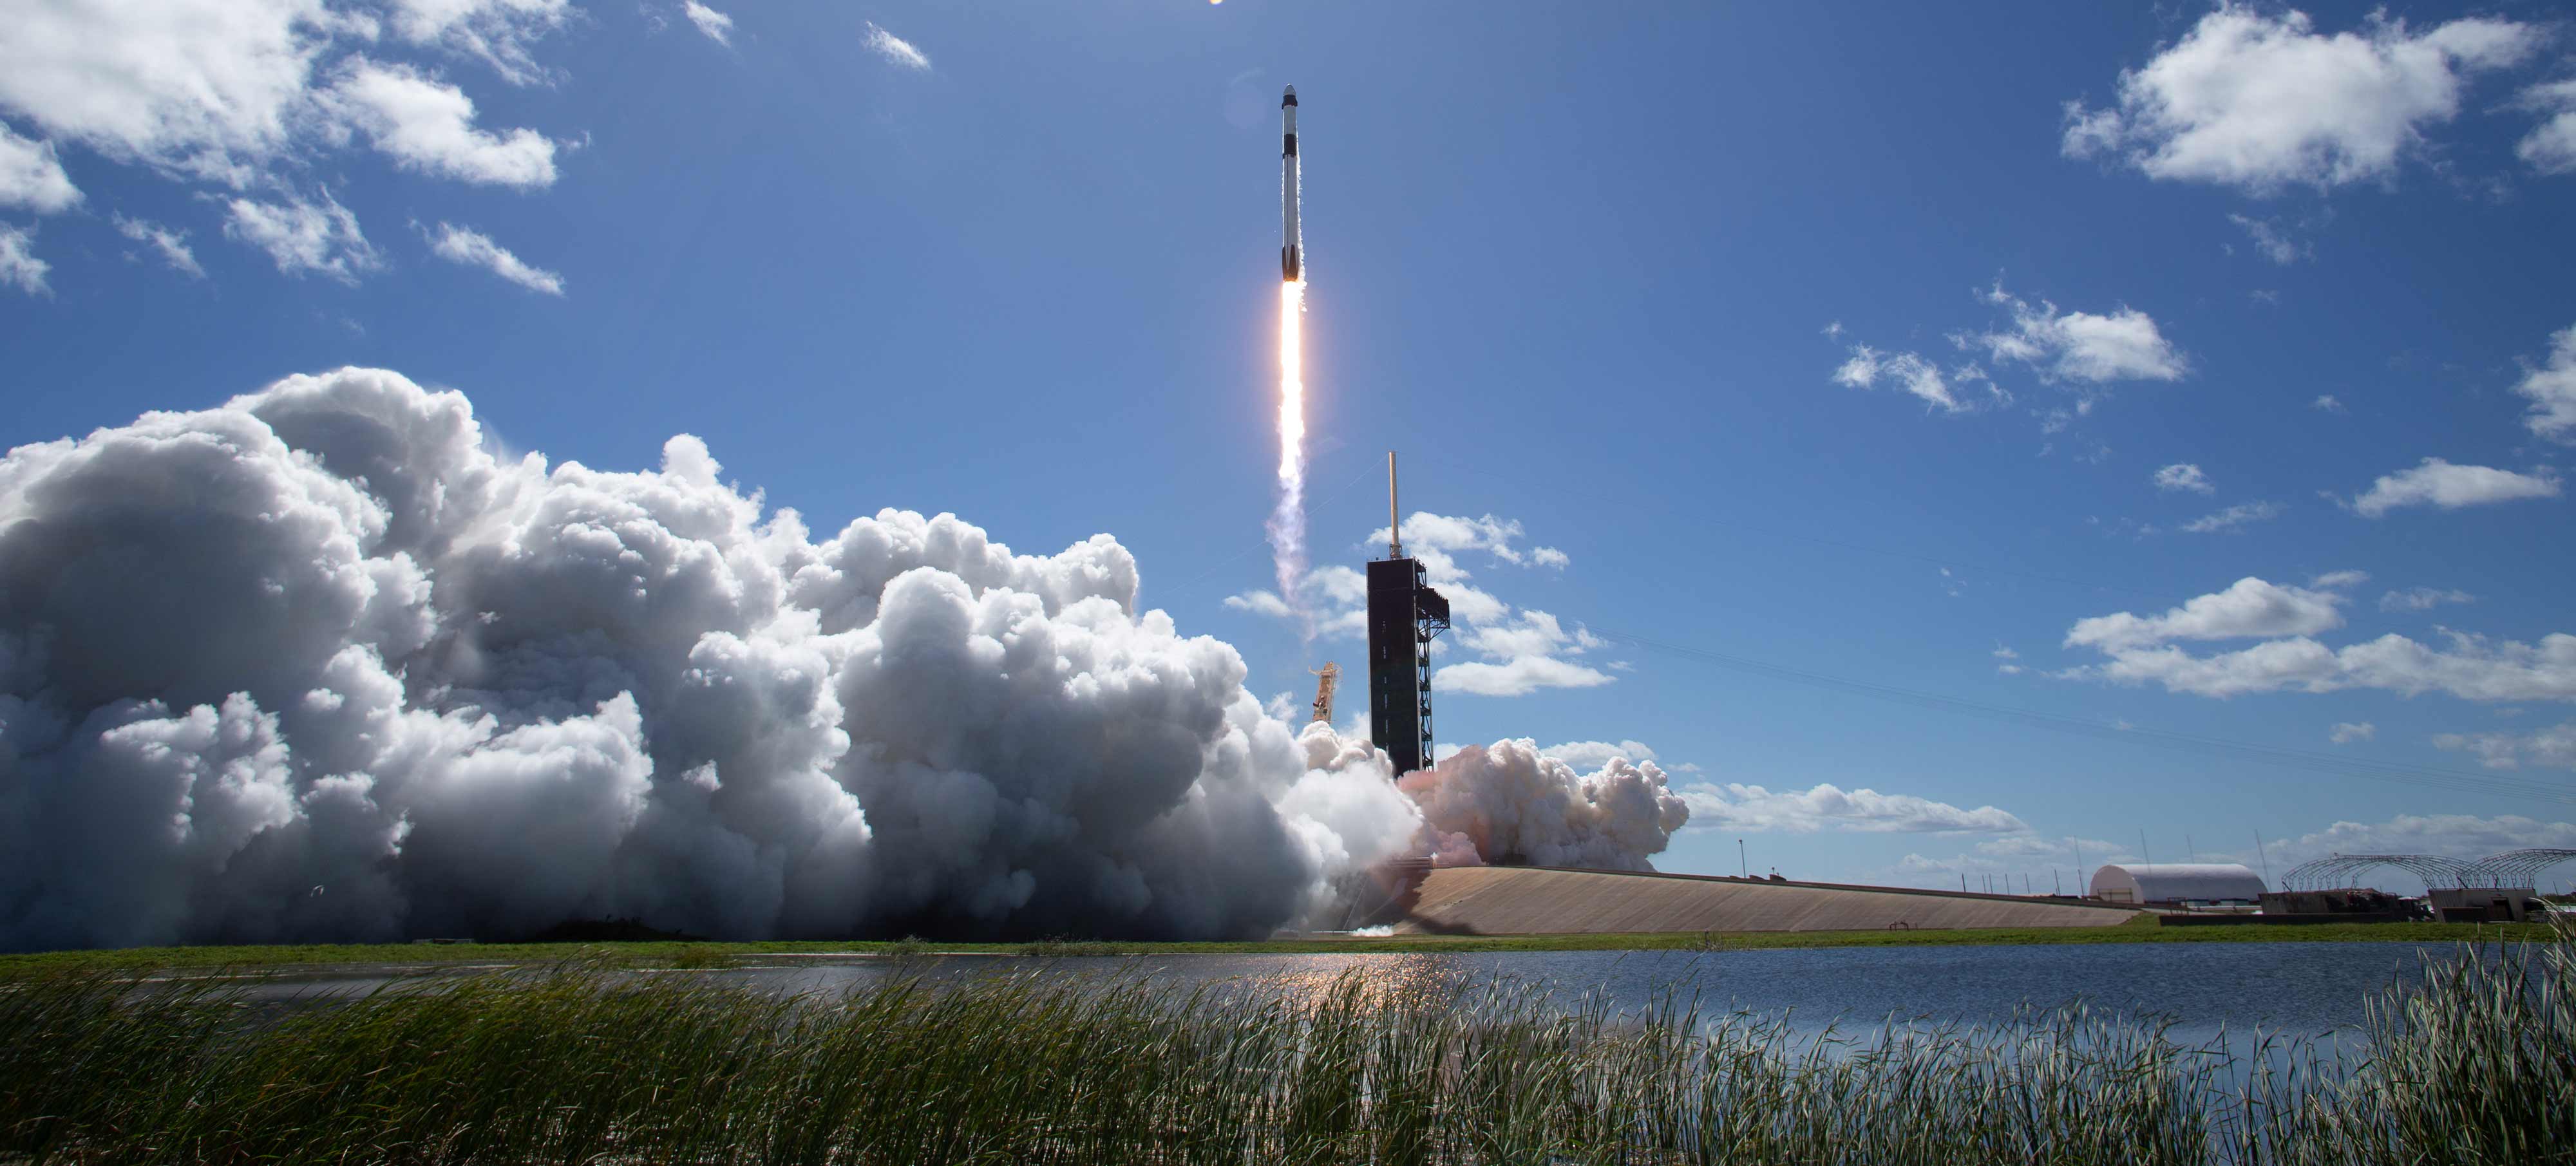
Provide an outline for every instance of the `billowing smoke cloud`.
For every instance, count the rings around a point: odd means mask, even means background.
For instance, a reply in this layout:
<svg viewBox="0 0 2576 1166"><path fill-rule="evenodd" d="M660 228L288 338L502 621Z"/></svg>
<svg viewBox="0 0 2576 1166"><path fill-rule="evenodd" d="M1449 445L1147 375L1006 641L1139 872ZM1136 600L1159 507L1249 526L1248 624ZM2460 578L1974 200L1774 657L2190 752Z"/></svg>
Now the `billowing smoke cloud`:
<svg viewBox="0 0 2576 1166"><path fill-rule="evenodd" d="M1404 776L1399 785L1419 803L1440 865L1499 864L1651 871L1648 857L1661 851L1690 817L1685 800L1668 789L1665 773L1651 760L1637 763L1612 755L1595 774L1583 775L1565 760L1542 754L1534 741L1525 739L1467 746L1429 769Z"/></svg>
<svg viewBox="0 0 2576 1166"><path fill-rule="evenodd" d="M1103 534L1051 556L1017 555L958 518L887 510L823 537L730 484L698 439L672 438L657 471L623 474L494 455L462 394L425 391L392 372L353 370L289 379L204 413L159 413L83 438L20 447L0 460L0 948L524 934L573 918L632 917L654 927L724 937L898 934L1257 936L1321 908L1342 875L1455 834L1497 858L1639 866L1679 821L1651 766L1580 778L1511 741L1474 754L1494 794L1397 790L1380 753L1316 724L1293 730L1245 692L1239 654L1137 606L1139 573L1130 553Z"/></svg>

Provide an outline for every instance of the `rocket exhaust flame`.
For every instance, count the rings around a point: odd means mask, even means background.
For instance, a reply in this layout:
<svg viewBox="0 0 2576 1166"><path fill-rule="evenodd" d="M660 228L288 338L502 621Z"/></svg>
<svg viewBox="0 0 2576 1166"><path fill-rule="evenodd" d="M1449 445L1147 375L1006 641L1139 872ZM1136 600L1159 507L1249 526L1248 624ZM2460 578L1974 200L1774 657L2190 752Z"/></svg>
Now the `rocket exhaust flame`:
<svg viewBox="0 0 2576 1166"><path fill-rule="evenodd" d="M1302 316L1305 285L1300 218L1301 189L1296 124L1297 101L1291 86L1282 98L1283 146L1283 225L1279 347L1279 500L1268 525L1280 598L1299 614L1302 633L1311 639L1314 625L1301 600L1299 586L1305 574L1304 457L1304 386L1302 370Z"/></svg>
<svg viewBox="0 0 2576 1166"><path fill-rule="evenodd" d="M1303 511L1304 465L1304 386L1302 372L1302 320L1304 283L1300 281L1281 284L1278 426L1280 437L1280 456L1278 466L1279 499L1268 526L1277 580L1283 600L1298 612L1306 634L1311 636L1312 626L1299 595L1299 585L1305 573L1305 517Z"/></svg>

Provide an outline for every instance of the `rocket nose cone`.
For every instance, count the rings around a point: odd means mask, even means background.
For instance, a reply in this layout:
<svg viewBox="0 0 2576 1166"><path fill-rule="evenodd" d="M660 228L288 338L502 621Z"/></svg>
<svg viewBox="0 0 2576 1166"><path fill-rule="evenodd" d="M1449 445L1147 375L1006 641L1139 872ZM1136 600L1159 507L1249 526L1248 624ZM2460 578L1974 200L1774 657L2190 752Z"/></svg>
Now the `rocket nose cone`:
<svg viewBox="0 0 2576 1166"><path fill-rule="evenodd" d="M1283 94L1282 107L1288 107L1297 105L1297 99L1293 85L1286 87Z"/></svg>

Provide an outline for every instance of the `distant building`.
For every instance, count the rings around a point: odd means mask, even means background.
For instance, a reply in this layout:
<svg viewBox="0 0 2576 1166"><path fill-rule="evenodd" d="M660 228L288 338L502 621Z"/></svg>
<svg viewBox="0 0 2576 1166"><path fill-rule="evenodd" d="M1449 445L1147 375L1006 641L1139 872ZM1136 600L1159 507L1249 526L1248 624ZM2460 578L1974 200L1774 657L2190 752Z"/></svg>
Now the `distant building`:
<svg viewBox="0 0 2576 1166"><path fill-rule="evenodd" d="M2108 864L2096 869L2090 884L2090 896L2110 903L2173 907L2253 907L2268 890L2259 874L2240 864L2140 864Z"/></svg>

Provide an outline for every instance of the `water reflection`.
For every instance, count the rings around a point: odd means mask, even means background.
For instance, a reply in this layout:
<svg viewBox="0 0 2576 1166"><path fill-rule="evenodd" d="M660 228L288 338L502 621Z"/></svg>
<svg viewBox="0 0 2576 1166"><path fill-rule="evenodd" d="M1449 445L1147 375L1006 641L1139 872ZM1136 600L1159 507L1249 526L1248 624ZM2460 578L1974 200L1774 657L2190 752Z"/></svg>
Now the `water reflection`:
<svg viewBox="0 0 2576 1166"><path fill-rule="evenodd" d="M1941 1024L1995 1024L2022 1010L2083 1002L2097 1011L2171 1024L2170 1037L2188 1043L2260 1028L2301 1036L2356 1030L2367 998L2395 982L2419 977L2426 949L2403 943L2164 943L2005 947L1868 948L1723 952L1438 953L1099 957L932 956L912 959L757 957L730 968L641 970L626 974L675 977L822 998L907 975L938 986L1008 974L1130 983L1137 979L1184 989L1297 995L1318 992L1355 971L1361 991L1372 998L1429 1001L1503 981L1540 989L1568 1008L1597 1000L1631 1013L1674 997L1696 1002L1704 1018L1735 1012L1787 1016L1795 1033L1870 1032L1890 1017ZM389 986L423 986L496 965L431 970L357 969L264 977L242 985L253 1000L284 1003L346 998Z"/></svg>

